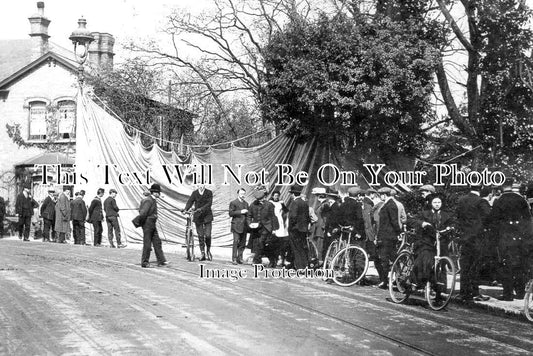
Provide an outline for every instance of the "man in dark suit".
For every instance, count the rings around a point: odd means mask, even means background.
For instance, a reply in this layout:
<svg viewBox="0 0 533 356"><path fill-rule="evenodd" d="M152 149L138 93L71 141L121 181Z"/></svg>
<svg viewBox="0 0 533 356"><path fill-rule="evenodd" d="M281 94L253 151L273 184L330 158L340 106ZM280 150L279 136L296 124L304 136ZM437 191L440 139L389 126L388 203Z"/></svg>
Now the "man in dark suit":
<svg viewBox="0 0 533 356"><path fill-rule="evenodd" d="M212 256L210 251L211 243L211 235L213 216L211 208L212 205L213 195L211 191L205 188L205 184L200 184L197 190L193 191L187 202L184 210L187 211L194 206L194 212L193 221L195 224L198 236L201 253L202 254L200 261L206 261L206 246L207 248L207 259L212 261Z"/></svg>
<svg viewBox="0 0 533 356"><path fill-rule="evenodd" d="M150 191L151 194L142 199L139 209L139 214L133 221L136 226L142 226L143 232L143 247L141 261L141 265L144 269L150 267L149 261L151 248L153 247L158 263L158 266L168 265L162 249L162 244L158 234L156 224L158 216L157 211L157 198L159 198L161 193L161 188L159 184L152 184Z"/></svg>
<svg viewBox="0 0 533 356"><path fill-rule="evenodd" d="M465 302L473 300L481 301L485 301L490 298L479 294L479 272L481 265L482 252L480 248L483 239L484 223L491 210L490 205L480 197L481 186L472 186L470 193L462 197L458 201L456 211L457 212L458 226L463 233L460 239L461 247L461 254L460 258L461 272L460 294L458 298Z"/></svg>
<svg viewBox="0 0 533 356"><path fill-rule="evenodd" d="M379 189L378 192L384 202L379 211L379 222L377 228L377 233L376 238L377 242L379 259L381 263L381 269L380 281L378 287L384 289L388 289L388 274L390 270L390 265L395 259L397 237L401 231L398 208L397 204L392 200L392 189L385 187Z"/></svg>
<svg viewBox="0 0 533 356"><path fill-rule="evenodd" d="M106 216L108 235L109 242L111 248L115 248L113 241L113 230L116 238L117 247L120 248L125 247L121 242L121 234L119 222L119 209L116 202L116 198L117 192L114 188L109 191L110 195L106 198L103 205Z"/></svg>
<svg viewBox="0 0 533 356"><path fill-rule="evenodd" d="M289 207L289 239L292 252L293 263L293 267L297 269L304 269L308 263L308 248L306 239L310 221L309 208L308 203L301 198L302 186L294 185L289 192L292 194L293 199Z"/></svg>
<svg viewBox="0 0 533 356"><path fill-rule="evenodd" d="M21 237L24 236L24 241L29 241L30 226L34 208L38 207L38 203L31 197L30 192L30 187L25 186L22 192L17 196L16 205L16 213L19 219L19 238L23 238Z"/></svg>
<svg viewBox="0 0 533 356"><path fill-rule="evenodd" d="M71 203L71 214L73 225L74 244L78 244L85 245L85 222L87 215L87 208L83 199L85 192L83 190L75 194L77 194L75 198Z"/></svg>
<svg viewBox="0 0 533 356"><path fill-rule="evenodd" d="M101 197L102 198L105 192L104 188L98 188L96 197L92 201L90 205L88 210L89 218L88 222L93 224L94 231L94 235L93 246L101 246L102 234L103 231L102 222L104 218L103 214Z"/></svg>
<svg viewBox="0 0 533 356"><path fill-rule="evenodd" d="M339 237L340 232L339 225L341 223L342 215L342 201L337 191L331 190L328 186L326 194L328 198L328 204L329 208L325 208L326 215L325 228L323 249L322 260L325 260L327 251L332 242Z"/></svg>
<svg viewBox="0 0 533 356"><path fill-rule="evenodd" d="M341 206L342 212L342 224L345 226L352 226L354 229L353 238L357 235L361 238L365 238L365 228L363 216L362 204L358 201L358 197L362 194L362 190L357 187L350 187L348 190L348 196L342 204Z"/></svg>
<svg viewBox="0 0 533 356"><path fill-rule="evenodd" d="M233 240L232 263L235 264L243 264L243 253L246 242L246 236L248 229L247 222L247 218L249 214L249 205L245 200L245 189L241 188L237 192L238 198L230 202L229 207L229 216L232 218L231 223L231 231L233 235Z"/></svg>
<svg viewBox="0 0 533 356"><path fill-rule="evenodd" d="M43 232L43 241L55 241L55 205L56 203L54 195L55 191L53 190L48 190L48 195L43 202L40 209L40 214L43 219L43 225L44 223ZM52 239L50 239L50 230L52 230Z"/></svg>
<svg viewBox="0 0 533 356"><path fill-rule="evenodd" d="M528 258L531 251L533 240L531 223L531 214L526 199L518 193L513 191L513 178L507 178L503 187L503 194L494 202L489 221L491 221L493 231L499 238L498 247L500 259L501 272L503 288L503 295L498 299L511 302L514 298L519 299L523 299L525 292L525 284ZM513 289L517 295L513 297Z"/></svg>

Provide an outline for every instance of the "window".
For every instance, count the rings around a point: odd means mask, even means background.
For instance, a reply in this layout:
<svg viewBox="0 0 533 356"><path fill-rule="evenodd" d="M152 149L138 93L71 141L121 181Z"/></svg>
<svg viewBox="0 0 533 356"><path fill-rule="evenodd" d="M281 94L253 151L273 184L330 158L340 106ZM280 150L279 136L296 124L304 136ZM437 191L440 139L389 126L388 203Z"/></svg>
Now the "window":
<svg viewBox="0 0 533 356"><path fill-rule="evenodd" d="M30 103L30 113L29 136L29 140L45 140L47 137L46 107L46 103L37 101Z"/></svg>
<svg viewBox="0 0 533 356"><path fill-rule="evenodd" d="M74 101L58 101L58 139L69 139L75 137L75 123L76 107Z"/></svg>

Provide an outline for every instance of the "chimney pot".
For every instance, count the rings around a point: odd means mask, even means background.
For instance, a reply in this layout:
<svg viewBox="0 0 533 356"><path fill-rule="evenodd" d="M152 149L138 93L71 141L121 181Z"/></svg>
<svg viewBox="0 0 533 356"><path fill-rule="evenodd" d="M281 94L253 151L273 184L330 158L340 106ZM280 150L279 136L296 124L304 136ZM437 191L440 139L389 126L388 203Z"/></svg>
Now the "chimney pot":
<svg viewBox="0 0 533 356"><path fill-rule="evenodd" d="M41 1L37 3L38 14L35 14L28 18L31 26L31 30L30 35L34 43L34 56L37 58L45 54L49 50L48 41L49 36L48 33L48 27L51 21L44 16L44 2Z"/></svg>

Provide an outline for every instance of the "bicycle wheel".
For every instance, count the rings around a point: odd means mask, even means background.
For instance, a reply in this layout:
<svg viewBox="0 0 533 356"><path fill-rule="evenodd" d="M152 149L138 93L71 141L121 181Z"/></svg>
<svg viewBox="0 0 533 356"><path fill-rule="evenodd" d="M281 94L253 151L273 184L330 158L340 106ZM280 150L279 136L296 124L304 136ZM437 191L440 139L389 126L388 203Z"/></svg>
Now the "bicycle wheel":
<svg viewBox="0 0 533 356"><path fill-rule="evenodd" d="M411 292L411 285L412 273L414 262L412 254L407 251L403 251L398 255L393 264L389 276L389 291L391 298L394 303L402 303L407 300Z"/></svg>
<svg viewBox="0 0 533 356"><path fill-rule="evenodd" d="M527 319L533 322L533 279L530 279L526 286L526 292L524 298L524 313Z"/></svg>
<svg viewBox="0 0 533 356"><path fill-rule="evenodd" d="M313 269L318 268L319 261L318 250L314 242L308 239L308 266Z"/></svg>
<svg viewBox="0 0 533 356"><path fill-rule="evenodd" d="M431 309L436 310L442 310L449 302L453 294L456 280L455 281L456 276L455 267L452 261L449 257L443 256L438 259L435 266L434 265L433 275L427 283L425 290L425 297Z"/></svg>
<svg viewBox="0 0 533 356"><path fill-rule="evenodd" d="M338 248L338 241L334 240L329 246L326 253L322 268L324 277L322 278L327 281L328 270L331 269L331 263L334 257L337 253L339 249Z"/></svg>
<svg viewBox="0 0 533 356"><path fill-rule="evenodd" d="M364 276L368 270L369 260L368 255L365 250L358 246L353 245L339 251L332 260L333 279L335 283L341 286L351 286L360 281Z"/></svg>

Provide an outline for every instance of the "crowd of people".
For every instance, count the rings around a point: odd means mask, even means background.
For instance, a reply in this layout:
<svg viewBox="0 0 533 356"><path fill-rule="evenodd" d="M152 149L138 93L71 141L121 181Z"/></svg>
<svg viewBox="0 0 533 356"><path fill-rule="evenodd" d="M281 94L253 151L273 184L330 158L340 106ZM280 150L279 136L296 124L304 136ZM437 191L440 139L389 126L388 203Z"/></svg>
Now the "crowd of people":
<svg viewBox="0 0 533 356"><path fill-rule="evenodd" d="M310 266L309 239L318 249L318 261L313 268L323 263L329 245L341 236L340 226L351 226L353 239L366 250L379 275L378 287L386 289L391 265L396 258L399 236L406 231L412 231L414 249L413 288L423 287L430 276L437 249L435 245L436 231L453 233L442 234L441 255L449 255L448 246L454 234L460 246L461 285L459 299L465 302L489 298L480 294L481 279L500 282L504 288L500 299L506 301L523 298L533 251L533 229L531 205L511 179L507 179L501 188L470 186L470 191L459 198L454 207L446 207L443 195L430 185L424 185L419 190L423 202L419 211L409 211L398 198L396 190L386 187L364 190L356 186L341 192L319 186L312 190L312 207L302 193L302 187L297 185L290 187L288 200L284 201L279 190L268 191L263 187L254 188L252 203L246 202L246 189L237 189L237 197L229 203L228 209L233 237L232 264L244 264L243 253L247 247L251 250L251 263L261 264L266 257L270 268L303 269ZM74 244L86 245L85 222L91 223L94 235L93 246L101 246L104 216L107 223L108 239L111 247L122 248L119 210L116 200L117 190L111 189L107 198L102 202L106 190L100 188L88 207L84 201L85 191L81 190L70 199L70 191L66 186L60 194L51 189L39 209L43 222L43 241L63 243L73 234ZM153 183L140 203L139 214L132 222L137 227L142 227L143 237L142 267L149 267L150 251L154 249L159 266L168 264L164 255L157 229L157 200L161 193L161 186ZM211 249L213 213L212 209L213 193L200 184L189 197L184 210L192 211L201 252L200 261L212 259ZM17 197L16 204L19 237L25 241L29 240L31 218L38 205L26 186ZM1 217L5 216L5 204L2 199L0 206ZM370 283L364 278L361 283Z"/></svg>
<svg viewBox="0 0 533 356"><path fill-rule="evenodd" d="M86 245L86 222L92 225L94 237L93 245L99 247L102 242L102 223L104 219L104 212L108 230L108 236L110 247L115 248L122 248L126 246L121 242L121 230L119 220L119 209L116 202L117 191L113 188L109 192L109 196L102 202L105 190L100 188L88 207L84 201L85 191L80 189L71 199L71 191L66 185L60 193L53 190L48 190L48 195L40 205L31 196L29 187L25 186L21 193L17 195L15 206L15 213L18 220L17 229L19 238L24 241L29 241L32 217L37 209L42 221L42 238L44 242L66 243L72 236L74 244ZM2 219L5 214L5 203L1 207L2 213ZM3 222L1 231L3 236Z"/></svg>
<svg viewBox="0 0 533 356"><path fill-rule="evenodd" d="M364 190L358 187L351 187L344 193L320 187L313 188L312 193L316 198L312 207L301 195L302 187L294 186L290 189L290 197L286 203L280 200L280 192L276 189L269 194L265 189L255 189L253 193L254 201L249 204L245 199L246 191L242 188L237 191L237 198L229 204L233 242L232 264L243 264L243 249L250 248L253 263L261 263L263 258L268 259L269 267L280 267L300 269L309 266L310 258L307 239L311 239L316 246L322 263L329 245L340 236L340 226L352 226L354 240L366 250L379 275L379 288L388 289L388 276L391 264L395 260L401 232L408 230L413 239L415 259L412 288L421 288L430 277L437 249L435 243L437 231L442 232L441 255L449 255L448 244L455 238L460 248L461 284L458 299L462 301L483 300L490 298L480 294L479 286L483 277L489 283L502 283L504 294L498 298L505 301L522 298L533 251L533 229L530 203L509 178L503 186L498 188L475 186L469 187L469 192L460 197L454 207L446 207L444 196L431 185L424 185L419 189L423 202L420 211L408 211L398 198L396 190L387 187ZM247 231L250 236L246 244ZM370 283L364 279L361 283Z"/></svg>

